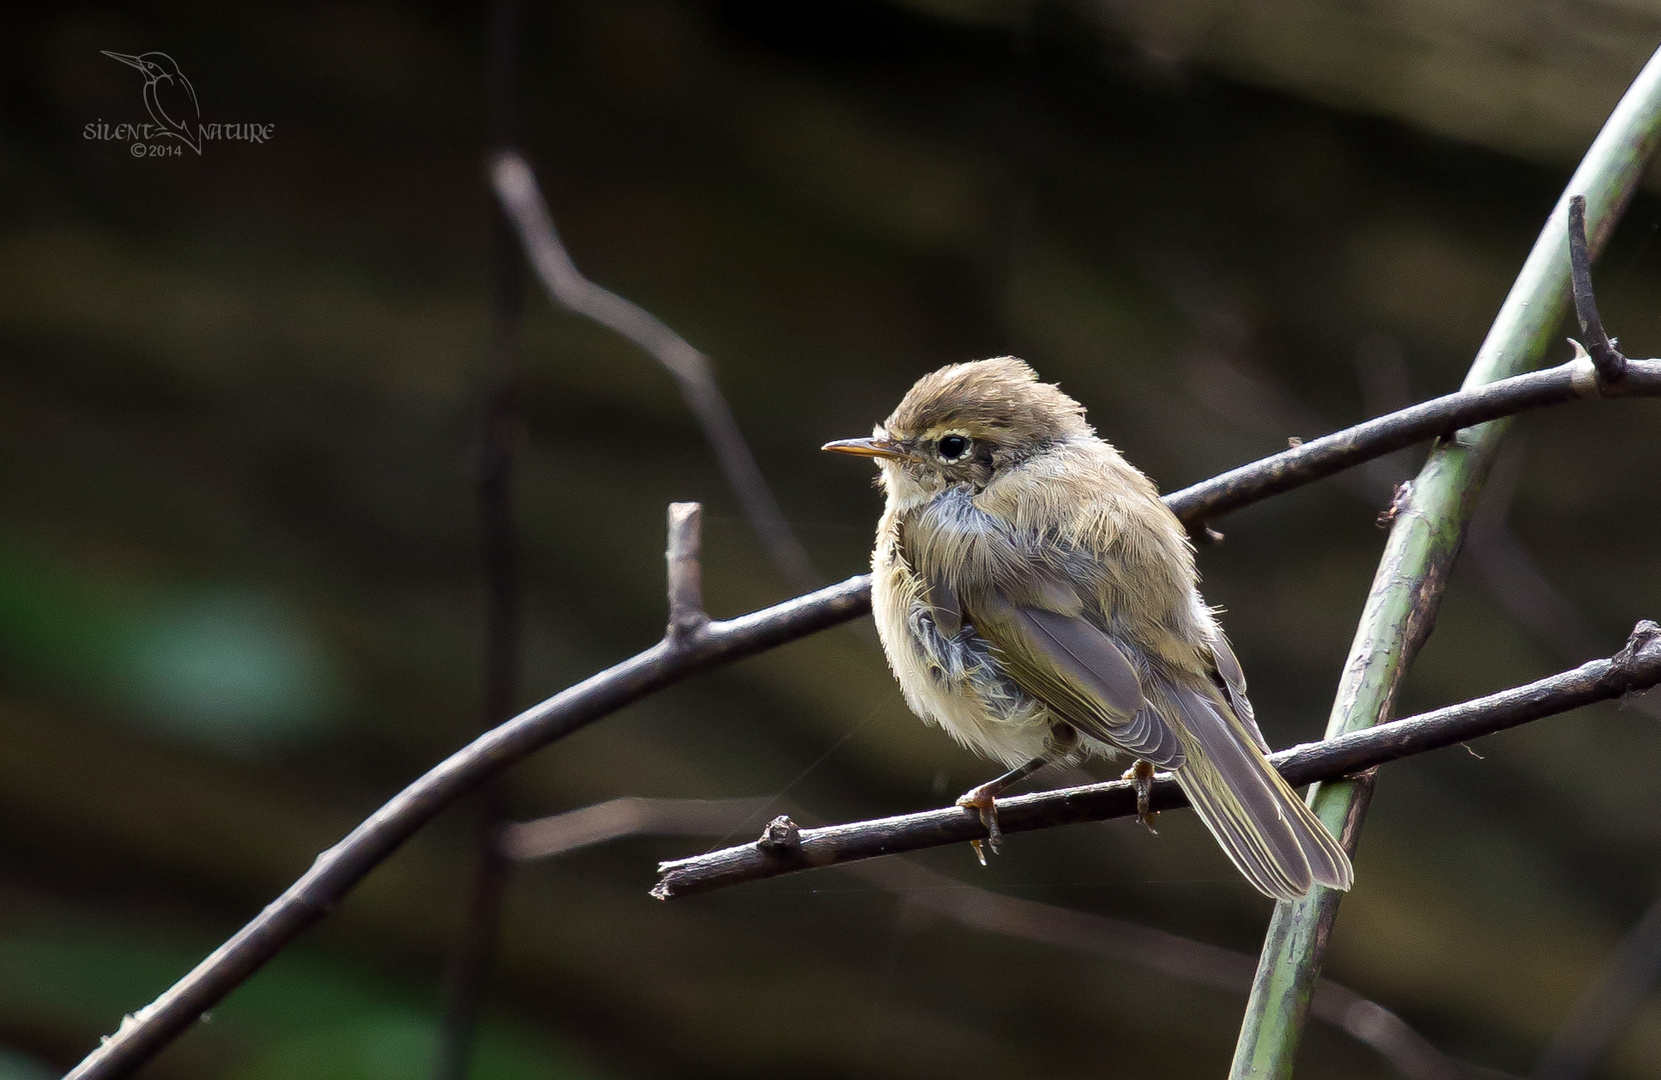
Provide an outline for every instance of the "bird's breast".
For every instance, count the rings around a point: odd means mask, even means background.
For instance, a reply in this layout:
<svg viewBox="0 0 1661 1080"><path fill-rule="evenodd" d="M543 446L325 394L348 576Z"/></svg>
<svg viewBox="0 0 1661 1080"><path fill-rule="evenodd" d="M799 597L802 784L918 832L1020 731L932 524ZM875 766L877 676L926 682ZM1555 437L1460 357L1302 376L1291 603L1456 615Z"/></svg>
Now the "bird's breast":
<svg viewBox="0 0 1661 1080"><path fill-rule="evenodd" d="M1014 766L1045 753L1050 725L1047 710L1008 679L990 645L976 634L971 622L946 630L931 600L929 581L913 565L921 556L915 544L913 515L885 514L873 560L873 613L885 653L909 707L922 719L942 727L967 748Z"/></svg>

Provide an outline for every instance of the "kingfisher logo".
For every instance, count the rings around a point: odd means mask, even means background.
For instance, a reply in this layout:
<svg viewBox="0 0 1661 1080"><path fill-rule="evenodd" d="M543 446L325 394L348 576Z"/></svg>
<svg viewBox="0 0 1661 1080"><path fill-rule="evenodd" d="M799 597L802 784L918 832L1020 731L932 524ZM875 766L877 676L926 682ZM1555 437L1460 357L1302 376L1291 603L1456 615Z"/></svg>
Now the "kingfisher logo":
<svg viewBox="0 0 1661 1080"><path fill-rule="evenodd" d="M273 137L275 125L258 123L203 123L195 88L170 55L156 50L134 55L102 50L102 54L138 71L143 77L142 98L151 123L109 123L101 119L84 127L83 136L87 140L126 142L133 157L181 156L186 146L200 156L205 143L216 141L244 141L261 145Z"/></svg>

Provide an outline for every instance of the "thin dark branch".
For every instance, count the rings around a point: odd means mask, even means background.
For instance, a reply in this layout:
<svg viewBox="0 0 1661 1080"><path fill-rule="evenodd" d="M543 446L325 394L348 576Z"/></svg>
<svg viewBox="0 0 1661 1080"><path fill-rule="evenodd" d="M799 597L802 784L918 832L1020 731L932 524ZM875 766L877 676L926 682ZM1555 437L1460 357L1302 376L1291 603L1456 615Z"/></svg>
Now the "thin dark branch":
<svg viewBox="0 0 1661 1080"><path fill-rule="evenodd" d="M542 859L631 836L665 836L720 837L744 828L748 822L758 822L779 803L772 797L712 799L681 799L638 797L623 797L530 821L510 824L501 835L501 849L508 858L523 861Z"/></svg>
<svg viewBox="0 0 1661 1080"><path fill-rule="evenodd" d="M1250 986L1256 960L1248 955L1126 921L1010 896L975 886L901 859L848 863L839 869L901 899L908 906L936 913L967 927L1125 962L1168 977L1245 995ZM503 837L504 853L522 862L558 855L592 845L634 836L719 836L731 834L781 805L771 797L716 800L626 797L507 827ZM1329 979L1320 980L1311 1013L1374 1049L1411 1080L1451 1080L1472 1075L1474 1069L1445 1055L1391 1010Z"/></svg>
<svg viewBox="0 0 1661 1080"><path fill-rule="evenodd" d="M1556 367L1511 377L1430 400L1411 407L1302 444L1165 496L1165 501L1192 532L1206 522L1269 497L1340 472L1424 440L1449 435L1462 428L1533 409L1587 397L1661 394L1661 360L1629 360L1626 374L1618 384L1600 383L1590 362L1577 360Z"/></svg>
<svg viewBox="0 0 1661 1080"><path fill-rule="evenodd" d="M1213 353L1191 359L1186 366L1186 384L1195 398L1211 412L1248 431L1270 439L1304 441L1302 433L1330 430L1332 424L1262 372L1239 365L1225 355ZM1399 482L1412 474L1411 462L1402 460L1407 451L1399 450L1365 462L1336 476L1336 483L1376 509L1386 506Z"/></svg>
<svg viewBox="0 0 1661 1080"><path fill-rule="evenodd" d="M1603 700L1620 697L1661 683L1661 627L1645 620L1619 654L1534 683L1433 712L1272 754L1271 761L1292 786L1354 775L1398 759L1423 753ZM987 839L987 829L973 809L951 808L801 831L792 850L760 849L753 843L663 864L653 896L668 899L793 872L948 844ZM1133 815L1137 811L1132 783L1120 781L1015 797L998 802L999 823L1005 834ZM1163 773L1154 783L1152 805L1157 811L1188 805L1174 779Z"/></svg>
<svg viewBox="0 0 1661 1080"><path fill-rule="evenodd" d="M507 149L494 157L490 168L491 180L501 205L514 224L533 267L554 301L615 331L650 354L673 375L712 448L728 482L751 525L786 580L797 589L811 589L821 581L783 515L716 380L708 358L650 312L583 277L562 243L532 169L519 153Z"/></svg>
<svg viewBox="0 0 1661 1080"><path fill-rule="evenodd" d="M155 1001L123 1021L122 1027L82 1061L65 1080L104 1080L125 1076L144 1063L338 902L352 886L445 807L529 754L625 706L687 678L857 618L870 611L870 577L864 575L730 621L714 622L677 642L665 641L544 701L462 748L411 784L317 860L313 867L251 922ZM1661 394L1661 360L1633 361L1618 387L1598 383L1587 360L1511 378L1441 398L1314 441L1165 497L1175 514L1190 527L1422 440L1505 415L1584 397Z"/></svg>
<svg viewBox="0 0 1661 1080"><path fill-rule="evenodd" d="M1661 899L1656 900L1607 960L1591 985L1586 989L1531 1076L1533 1080L1585 1080L1605 1051L1626 1028L1654 984L1661 979Z"/></svg>
<svg viewBox="0 0 1661 1080"><path fill-rule="evenodd" d="M1540 645L1565 662L1600 651L1604 646L1586 619L1552 583L1507 523L1507 508L1521 473L1521 455L1514 441L1501 453L1474 513L1461 554L1475 565L1491 597ZM1261 373L1246 371L1218 352L1190 362L1187 381L1193 395L1215 414L1268 437L1328 427L1323 418ZM1336 482L1372 507L1388 506L1397 483L1409 474L1405 466L1392 467L1388 455L1338 475ZM1661 704L1638 696L1631 706L1661 719Z"/></svg>
<svg viewBox="0 0 1661 1080"><path fill-rule="evenodd" d="M481 727L487 730L511 716L518 699L520 649L521 593L514 520L513 469L519 422L516 395L517 357L524 304L525 271L510 223L499 209L490 215L492 276L492 322L476 486L485 605L484 689ZM462 922L445 970L443 1014L434 1057L432 1080L467 1080L477 1022L497 943L509 867L500 850L501 794L492 782L476 795L475 856ZM515 88L520 15L519 0L494 0L487 25L487 71L484 118L493 148L512 144L516 123Z"/></svg>
<svg viewBox="0 0 1661 1080"><path fill-rule="evenodd" d="M434 1057L434 1080L467 1080L478 1019L496 948L511 869L498 840L502 826L500 802L494 791L485 791L475 842L475 860L460 930L454 942L445 974L443 1015Z"/></svg>
<svg viewBox="0 0 1661 1080"><path fill-rule="evenodd" d="M1614 383L1623 377L1628 361L1618 350L1604 329L1596 303L1590 272L1590 257L1585 226L1586 196L1577 194L1571 197L1568 210L1568 222L1572 296L1585 347L1601 380Z"/></svg>

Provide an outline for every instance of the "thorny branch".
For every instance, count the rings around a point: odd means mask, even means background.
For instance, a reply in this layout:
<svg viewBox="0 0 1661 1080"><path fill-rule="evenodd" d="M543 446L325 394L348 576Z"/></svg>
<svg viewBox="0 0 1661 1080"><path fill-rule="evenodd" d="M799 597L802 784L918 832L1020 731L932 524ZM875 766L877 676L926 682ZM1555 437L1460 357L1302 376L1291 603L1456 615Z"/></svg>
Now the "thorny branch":
<svg viewBox="0 0 1661 1080"><path fill-rule="evenodd" d="M895 896L911 908L933 912L969 928L1122 961L1159 974L1244 995L1249 990L1256 959L1248 955L1126 921L1019 898L977 887L902 859L856 862L839 869ZM770 811L784 809L777 799L766 797L713 800L626 797L507 827L503 839L504 855L523 862L558 855L592 845L633 836L723 836L738 832ZM1473 1068L1448 1057L1392 1011L1329 979L1319 982L1311 1013L1374 1049L1410 1080L1452 1080L1473 1074Z"/></svg>
<svg viewBox="0 0 1661 1080"><path fill-rule="evenodd" d="M478 738L417 779L316 860L312 868L236 934L148 1006L131 1015L65 1078L69 1080L108 1080L134 1072L328 911L363 877L441 811L479 785L544 746L657 691L704 672L857 618L870 611L870 578L862 575L761 611L726 621L708 621L693 634L667 636L655 646L555 695ZM1661 360L1631 361L1618 387L1599 384L1586 360L1577 361L1443 397L1310 442L1165 497L1168 505L1192 529L1213 518L1429 438L1500 416L1584 397L1661 394Z"/></svg>
<svg viewBox="0 0 1661 1080"><path fill-rule="evenodd" d="M732 490L776 566L795 589L814 589L821 580L778 506L718 384L709 359L649 311L583 277L563 245L533 171L520 153L505 149L490 162L491 183L504 210L513 223L535 271L554 302L610 328L646 351L673 375L710 444Z"/></svg>
<svg viewBox="0 0 1661 1080"><path fill-rule="evenodd" d="M1324 780L1353 776L1388 762L1469 740L1599 701L1618 698L1661 684L1661 625L1647 621L1639 623L1625 647L1613 657L1510 690L1414 717L1277 752L1269 760L1294 787ZM950 808L801 831L789 850L751 843L661 865L653 896L669 899L794 872L953 843L987 839L987 830L975 810ZM1137 810L1132 782L1119 781L1014 797L998 801L999 824L1005 834L1133 815ZM1163 811L1188 804L1172 776L1161 773L1153 784L1152 807Z"/></svg>

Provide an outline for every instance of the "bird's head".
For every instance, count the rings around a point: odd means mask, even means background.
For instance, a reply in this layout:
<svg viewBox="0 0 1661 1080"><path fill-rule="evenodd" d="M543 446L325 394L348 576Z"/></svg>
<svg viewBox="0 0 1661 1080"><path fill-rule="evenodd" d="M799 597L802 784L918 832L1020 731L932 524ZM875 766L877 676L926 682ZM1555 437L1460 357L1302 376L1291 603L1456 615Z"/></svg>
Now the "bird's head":
<svg viewBox="0 0 1661 1080"><path fill-rule="evenodd" d="M1001 470L1071 439L1090 436L1083 406L1052 384L1041 383L1030 366L1012 356L947 366L919 379L886 421L876 427L871 438L841 440L825 444L823 450L876 458L882 467L882 482L890 495L909 502L961 484L979 491Z"/></svg>
<svg viewBox="0 0 1661 1080"><path fill-rule="evenodd" d="M138 55L122 54L103 49L101 53L141 71L149 81L164 79L171 80L182 77L178 65L167 53L153 51Z"/></svg>

